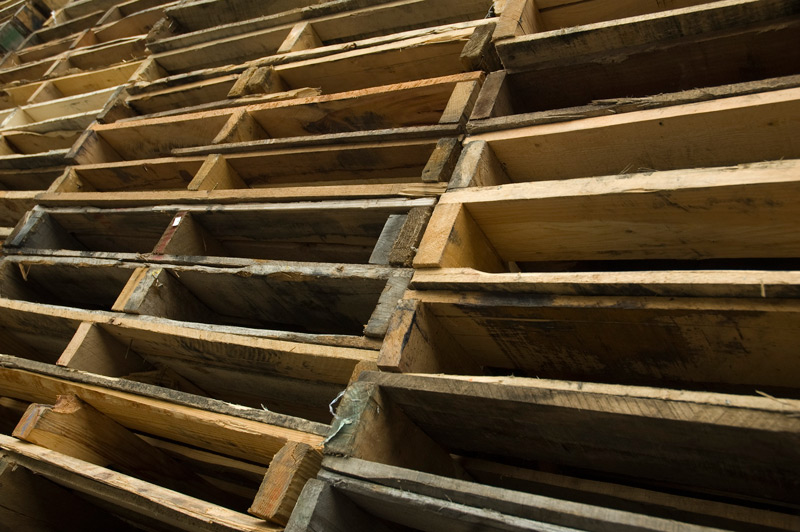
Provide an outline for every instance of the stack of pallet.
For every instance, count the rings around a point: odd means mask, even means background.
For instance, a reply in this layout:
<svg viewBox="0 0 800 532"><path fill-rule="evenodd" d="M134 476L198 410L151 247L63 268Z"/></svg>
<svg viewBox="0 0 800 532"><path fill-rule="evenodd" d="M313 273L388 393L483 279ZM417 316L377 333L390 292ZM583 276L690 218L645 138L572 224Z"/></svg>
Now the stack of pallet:
<svg viewBox="0 0 800 532"><path fill-rule="evenodd" d="M412 283L391 323L378 363L384 373L367 373L348 388L328 442L320 478L309 482L289 528L296 530L484 530L799 530L800 488L800 369L796 361L800 324L797 264L798 167L800 122L800 3L779 1L663 2L537 1L526 4L519 35L496 34L495 45L504 69L489 73L468 124L464 148L446 192L438 202L415 259Z"/></svg>
<svg viewBox="0 0 800 532"><path fill-rule="evenodd" d="M0 70L15 121L1 132L10 152L4 157L8 225L18 224L6 240L0 265L0 319L3 342L0 371L3 519L19 528L62 529L64 507L42 507L43 493L52 493L76 509L71 528L164 530L272 530L284 527L306 480L317 473L332 419L330 405L361 369L374 369L389 321L412 276L411 262L438 195L443 192L461 148L459 141L491 60L491 1L309 2L204 1L171 3L80 0L55 11L50 22L7 57L8 68Z"/></svg>
<svg viewBox="0 0 800 532"><path fill-rule="evenodd" d="M0 530L198 530L547 530L798 529L800 423L796 368L798 247L792 238L800 76L800 5L791 0L583 0L315 0L262 2L250 0L75 0L54 5L49 20L13 46L0 65L4 104L0 224L9 227L0 266Z"/></svg>

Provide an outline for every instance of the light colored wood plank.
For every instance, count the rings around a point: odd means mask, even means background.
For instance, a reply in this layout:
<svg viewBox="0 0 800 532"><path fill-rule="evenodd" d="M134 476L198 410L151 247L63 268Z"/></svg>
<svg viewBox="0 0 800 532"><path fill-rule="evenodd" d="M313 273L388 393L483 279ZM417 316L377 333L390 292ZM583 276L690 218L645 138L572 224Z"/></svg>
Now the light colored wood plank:
<svg viewBox="0 0 800 532"><path fill-rule="evenodd" d="M104 414L129 429L201 447L221 454L252 461L266 465L287 441L298 441L318 446L322 437L298 431L202 410L183 405L131 394L97 386L67 381L26 371L9 369L4 367L0 369L0 380L7 395L34 402L55 402L57 395L75 394Z"/></svg>
<svg viewBox="0 0 800 532"><path fill-rule="evenodd" d="M444 198L437 210L446 205L461 205L467 210L489 245L506 261L614 260L625 259L711 259L796 257L799 250L791 236L795 228L796 197L800 196L800 185L794 181L799 162L790 160L725 168L662 172L544 182L514 184L460 191ZM450 266L473 266L467 254L462 262L451 262ZM459 250L451 236L449 247Z"/></svg>
<svg viewBox="0 0 800 532"><path fill-rule="evenodd" d="M12 434L15 438L103 467L109 467L140 479L202 498L219 501L230 501L229 496L213 487L184 466L90 406L74 395L60 395L53 406L32 403Z"/></svg>
<svg viewBox="0 0 800 532"><path fill-rule="evenodd" d="M796 144L798 124L793 118L800 103L800 88L783 90L622 114L554 124L547 124L473 136L468 142L487 141L513 182L565 179L646 171L683 169L718 166L793 158L800 154L800 146ZM584 146L581 158L569 156L577 145Z"/></svg>

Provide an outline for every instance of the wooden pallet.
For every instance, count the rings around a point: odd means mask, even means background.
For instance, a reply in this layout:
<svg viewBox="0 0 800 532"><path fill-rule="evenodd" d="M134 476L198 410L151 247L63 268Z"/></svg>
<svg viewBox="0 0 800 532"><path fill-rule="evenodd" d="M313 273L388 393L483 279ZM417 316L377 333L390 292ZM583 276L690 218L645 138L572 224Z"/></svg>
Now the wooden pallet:
<svg viewBox="0 0 800 532"><path fill-rule="evenodd" d="M46 193L36 195L37 202L45 206L66 206L73 205L110 207L204 203L236 203L260 201L280 202L319 199L363 199L394 196L424 196L442 193L460 152L460 141L452 138L389 141L373 143L280 149L268 151L167 158L72 166L52 183Z"/></svg>
<svg viewBox="0 0 800 532"><path fill-rule="evenodd" d="M3 339L5 352L21 359L53 365L133 383L141 383L254 408L263 406L271 411L324 423L332 421L328 405L363 367L373 367L378 353L373 342L343 335L299 333L249 329L245 327L222 326L74 308L88 299L98 300L113 282L108 279L126 272L123 268L114 271L108 264L98 273L100 266L84 263L81 268L88 270L84 283L99 279L105 283L68 307L10 299L0 300L0 321L4 326ZM64 264L46 265L29 261L22 264L33 273L30 277L52 288L56 278L76 279L77 274ZM40 300L50 301L56 298L42 288L29 288L33 280L24 283L26 294L18 287L9 286L9 271L4 271L4 286L14 290L12 297L36 294Z"/></svg>
<svg viewBox="0 0 800 532"><path fill-rule="evenodd" d="M144 37L136 36L85 47L74 50L68 50L56 56L6 67L0 70L0 83L4 85L8 83L34 81L58 76L76 71L86 71L106 68L112 65L143 59L147 55L144 45Z"/></svg>
<svg viewBox="0 0 800 532"><path fill-rule="evenodd" d="M235 530L272 530L275 526L240 514L251 504L256 504L265 496L258 492L260 479L253 474L270 465L261 482L261 490L275 494L269 501L273 512L262 517L284 524L302 484L319 466L319 447L325 426L298 419L244 407L232 408L228 404L137 383L73 372L3 355L0 370L4 396L13 400L38 403L29 406L13 433L30 444L0 435L2 452L57 483L69 479L67 486L138 514L147 508L156 514L188 514L190 523L203 519L204 527L226 525ZM249 484L234 490L198 473L215 464L218 473L250 478ZM141 493L143 505L126 503L134 492ZM111 467L123 473L112 473L104 467ZM241 460L257 464L254 468Z"/></svg>
<svg viewBox="0 0 800 532"><path fill-rule="evenodd" d="M310 482L287 530L302 530L332 521L331 531L360 526L379 531L397 523L415 530L468 530L477 525L486 530L668 530L698 526L719 529L796 529L798 522L794 511L798 489L796 473L786 469L788 462L795 462L797 421L791 414L800 408L797 402L762 398L508 377L461 377L384 374L369 372L349 388L337 413L337 423L325 446L326 458L318 481ZM770 511L747 506L764 496L774 497ZM693 496L713 492L723 501L711 501ZM652 503L642 516L637 499ZM653 445L653 434L658 434L660 445ZM602 499L602 511L591 505ZM592 482L579 479L591 474ZM667 487L673 494L658 493Z"/></svg>
<svg viewBox="0 0 800 532"><path fill-rule="evenodd" d="M138 114L151 114L189 106L208 106L225 99L237 99L285 91L318 90L325 94L350 91L372 87L456 74L476 70L491 70L496 62L491 59L491 31L494 26L490 19L411 31L315 49L268 57L241 64L197 71L185 74L174 74L153 58L153 68L159 80L135 85L130 89L131 97L126 101Z"/></svg>
<svg viewBox="0 0 800 532"><path fill-rule="evenodd" d="M720 85L750 82L800 73L800 57L794 44L800 34L800 7L789 1L724 0L656 14L533 34L498 42L496 47L506 69L487 82L487 92L475 118L482 119L563 109L560 114L577 116L590 111L612 113L633 99ZM515 127L514 121L495 120L494 128ZM628 2L637 6L656 2Z"/></svg>
<svg viewBox="0 0 800 532"><path fill-rule="evenodd" d="M791 359L800 324L797 297L798 272L741 271L719 270L655 272L481 274L472 270L444 270L435 273L419 272L394 317L382 349L379 366L389 371L485 375L514 375L749 394L756 391L784 397L798 397L797 378L799 369Z"/></svg>
<svg viewBox="0 0 800 532"><path fill-rule="evenodd" d="M475 72L335 94L201 112L157 117L120 120L110 124L97 124L88 129L70 157L79 164L137 160L177 154L182 155L213 154L258 150L295 144L325 144L392 139L456 136L465 124L482 82L482 73Z"/></svg>
<svg viewBox="0 0 800 532"><path fill-rule="evenodd" d="M115 258L138 260L144 255L153 258L164 254L188 257L221 256L255 259L334 262L356 264L408 264L414 254L408 250L414 246L421 230L418 214L408 216L414 208L431 209L433 198L362 200L253 205L179 206L103 210L93 208L47 209L36 207L7 241L4 249L7 254L79 256L102 258L110 253Z"/></svg>
<svg viewBox="0 0 800 532"><path fill-rule="evenodd" d="M318 15L323 12L320 5L292 10L288 23L276 23L276 18L286 20L278 14L226 25L221 28L209 28L184 35L156 40L149 45L154 52L156 61L170 73L179 73L239 63L268 56L393 34L403 31L481 19L485 17L492 4L487 0L456 1L452 0L407 0L399 2L379 2L375 5L362 6L366 2L331 2L330 14ZM209 8L210 4L204 3L203 17L208 21L216 20ZM216 10L231 11L228 4L216 2ZM180 12L185 16L188 8L184 7ZM179 21L173 27L180 27Z"/></svg>

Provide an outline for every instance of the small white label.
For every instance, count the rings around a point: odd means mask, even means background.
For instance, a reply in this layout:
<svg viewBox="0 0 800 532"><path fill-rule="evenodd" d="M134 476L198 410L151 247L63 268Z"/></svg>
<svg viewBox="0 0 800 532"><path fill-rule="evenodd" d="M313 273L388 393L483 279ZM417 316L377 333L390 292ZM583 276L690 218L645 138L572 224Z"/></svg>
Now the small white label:
<svg viewBox="0 0 800 532"><path fill-rule="evenodd" d="M175 218L172 224L173 227L177 227L181 221L182 217L179 216Z"/></svg>

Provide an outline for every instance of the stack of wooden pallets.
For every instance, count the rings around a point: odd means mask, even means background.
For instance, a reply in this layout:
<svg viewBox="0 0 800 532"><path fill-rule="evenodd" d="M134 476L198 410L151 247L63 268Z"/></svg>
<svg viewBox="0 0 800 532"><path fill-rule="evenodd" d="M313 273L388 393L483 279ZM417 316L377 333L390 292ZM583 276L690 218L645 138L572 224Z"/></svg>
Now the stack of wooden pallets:
<svg viewBox="0 0 800 532"><path fill-rule="evenodd" d="M800 530L800 407L794 354L799 336L795 183L800 93L800 4L787 0L658 1L454 0L157 1L75 0L54 5L49 19L12 45L0 64L3 99L0 224L7 227L0 272L0 519L16 530L116 529L129 530L781 530Z"/></svg>

